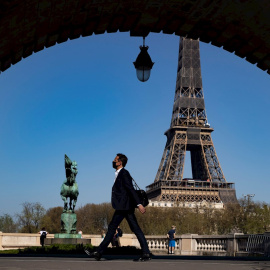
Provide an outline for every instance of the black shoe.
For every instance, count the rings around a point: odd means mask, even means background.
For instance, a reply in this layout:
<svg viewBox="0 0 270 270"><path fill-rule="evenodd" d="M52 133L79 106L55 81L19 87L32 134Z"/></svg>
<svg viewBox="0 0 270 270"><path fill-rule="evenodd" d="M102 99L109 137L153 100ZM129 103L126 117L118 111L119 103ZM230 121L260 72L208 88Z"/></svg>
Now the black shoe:
<svg viewBox="0 0 270 270"><path fill-rule="evenodd" d="M91 252L87 249L84 250L86 254L92 258L96 258L94 259L98 261L101 259L102 255L98 252Z"/></svg>
<svg viewBox="0 0 270 270"><path fill-rule="evenodd" d="M147 253L149 254L144 254L139 258L134 261L150 261L152 258L152 253Z"/></svg>

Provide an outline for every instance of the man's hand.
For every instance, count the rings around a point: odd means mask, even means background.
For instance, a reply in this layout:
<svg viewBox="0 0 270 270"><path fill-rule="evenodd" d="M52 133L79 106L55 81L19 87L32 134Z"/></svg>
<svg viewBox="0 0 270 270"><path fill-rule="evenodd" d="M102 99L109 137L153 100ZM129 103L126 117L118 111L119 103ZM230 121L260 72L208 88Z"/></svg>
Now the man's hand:
<svg viewBox="0 0 270 270"><path fill-rule="evenodd" d="M143 214L147 211L146 210L143 205L140 204L138 207L139 211Z"/></svg>

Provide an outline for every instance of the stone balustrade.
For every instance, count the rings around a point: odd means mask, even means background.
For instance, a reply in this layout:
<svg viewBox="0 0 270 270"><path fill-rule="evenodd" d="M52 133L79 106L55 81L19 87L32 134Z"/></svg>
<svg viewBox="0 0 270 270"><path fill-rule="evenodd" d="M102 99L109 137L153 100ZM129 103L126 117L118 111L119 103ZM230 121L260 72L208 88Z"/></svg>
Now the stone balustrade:
<svg viewBox="0 0 270 270"><path fill-rule="evenodd" d="M220 235L208 235L187 234L176 237L175 255L195 255L200 256L204 255L225 256L243 256L248 255L247 246L249 235L240 234ZM0 232L0 250L24 248L27 247L36 246L40 246L40 238L39 234L15 233L4 233ZM156 235L154 236L145 236L152 254L168 254L168 239L163 235ZM120 246L131 246L140 247L138 240L134 234L124 234L120 239ZM97 246L101 243L102 239L100 235L85 235L84 233L83 238L87 239L91 239L91 243L95 246ZM48 234L47 238L53 238L54 234Z"/></svg>
<svg viewBox="0 0 270 270"><path fill-rule="evenodd" d="M230 256L234 256L247 255L246 248L248 239L248 235L241 234L221 235L206 235L189 234L185 235L182 235L178 238L176 240L175 254L180 255L199 255ZM153 253L164 254L168 252L168 240L163 236L146 236L147 241L150 249Z"/></svg>
<svg viewBox="0 0 270 270"><path fill-rule="evenodd" d="M168 250L168 240L166 237L162 236L146 236L146 239L150 250L154 253L166 253ZM176 245L175 249L180 249L180 247L181 239L176 239Z"/></svg>
<svg viewBox="0 0 270 270"><path fill-rule="evenodd" d="M198 251L215 252L226 252L226 247L227 241L224 239L198 239L196 240L197 244L197 249Z"/></svg>

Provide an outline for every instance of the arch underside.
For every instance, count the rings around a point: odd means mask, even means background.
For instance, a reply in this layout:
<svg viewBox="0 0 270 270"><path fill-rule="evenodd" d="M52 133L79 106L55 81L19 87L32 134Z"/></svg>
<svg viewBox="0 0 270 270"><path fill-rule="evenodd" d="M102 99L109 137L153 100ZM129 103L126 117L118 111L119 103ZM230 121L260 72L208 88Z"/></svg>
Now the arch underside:
<svg viewBox="0 0 270 270"><path fill-rule="evenodd" d="M217 1L205 0L169 0L165 1L157 0L135 0L131 1L125 0L118 1L108 0L27 0L0 0L0 71L4 71L24 58L43 49L68 40L95 34L111 33L119 31L124 32L130 32L131 36L145 36L151 32L173 34L195 39L199 38L201 42L211 43L233 53L264 70L270 74L270 22L269 18L270 10L270 0L221 0Z"/></svg>

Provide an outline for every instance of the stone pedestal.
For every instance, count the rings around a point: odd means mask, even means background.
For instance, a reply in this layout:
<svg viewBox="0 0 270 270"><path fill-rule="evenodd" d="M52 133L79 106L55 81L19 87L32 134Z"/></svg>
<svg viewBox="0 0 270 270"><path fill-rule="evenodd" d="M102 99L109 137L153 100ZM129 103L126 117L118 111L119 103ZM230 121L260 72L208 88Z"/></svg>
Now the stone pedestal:
<svg viewBox="0 0 270 270"><path fill-rule="evenodd" d="M62 213L61 218L61 233L54 234L54 238L46 238L45 241L45 245L62 244L72 244L76 245L77 244L81 244L85 245L87 244L91 244L91 239L83 239L81 238L81 234L77 234L76 232L76 228L77 218L75 213L69 212L65 212L67 213Z"/></svg>
<svg viewBox="0 0 270 270"><path fill-rule="evenodd" d="M45 241L45 245L62 244L74 244L72 245L82 244L84 245L91 244L91 239L73 238L64 238L60 237L58 238L46 238ZM61 235L60 236L63 234L57 234L54 236L59 235L57 236Z"/></svg>
<svg viewBox="0 0 270 270"><path fill-rule="evenodd" d="M62 213L61 218L61 233L66 234L76 234L76 228L77 218L75 213L69 212L65 212L67 213ZM63 236L62 238L64 238ZM69 236L68 238L70 238Z"/></svg>
<svg viewBox="0 0 270 270"><path fill-rule="evenodd" d="M60 233L58 234L54 234L54 238L65 238L72 239L70 238L75 239L79 239L81 238L81 234L72 234L64 233Z"/></svg>

